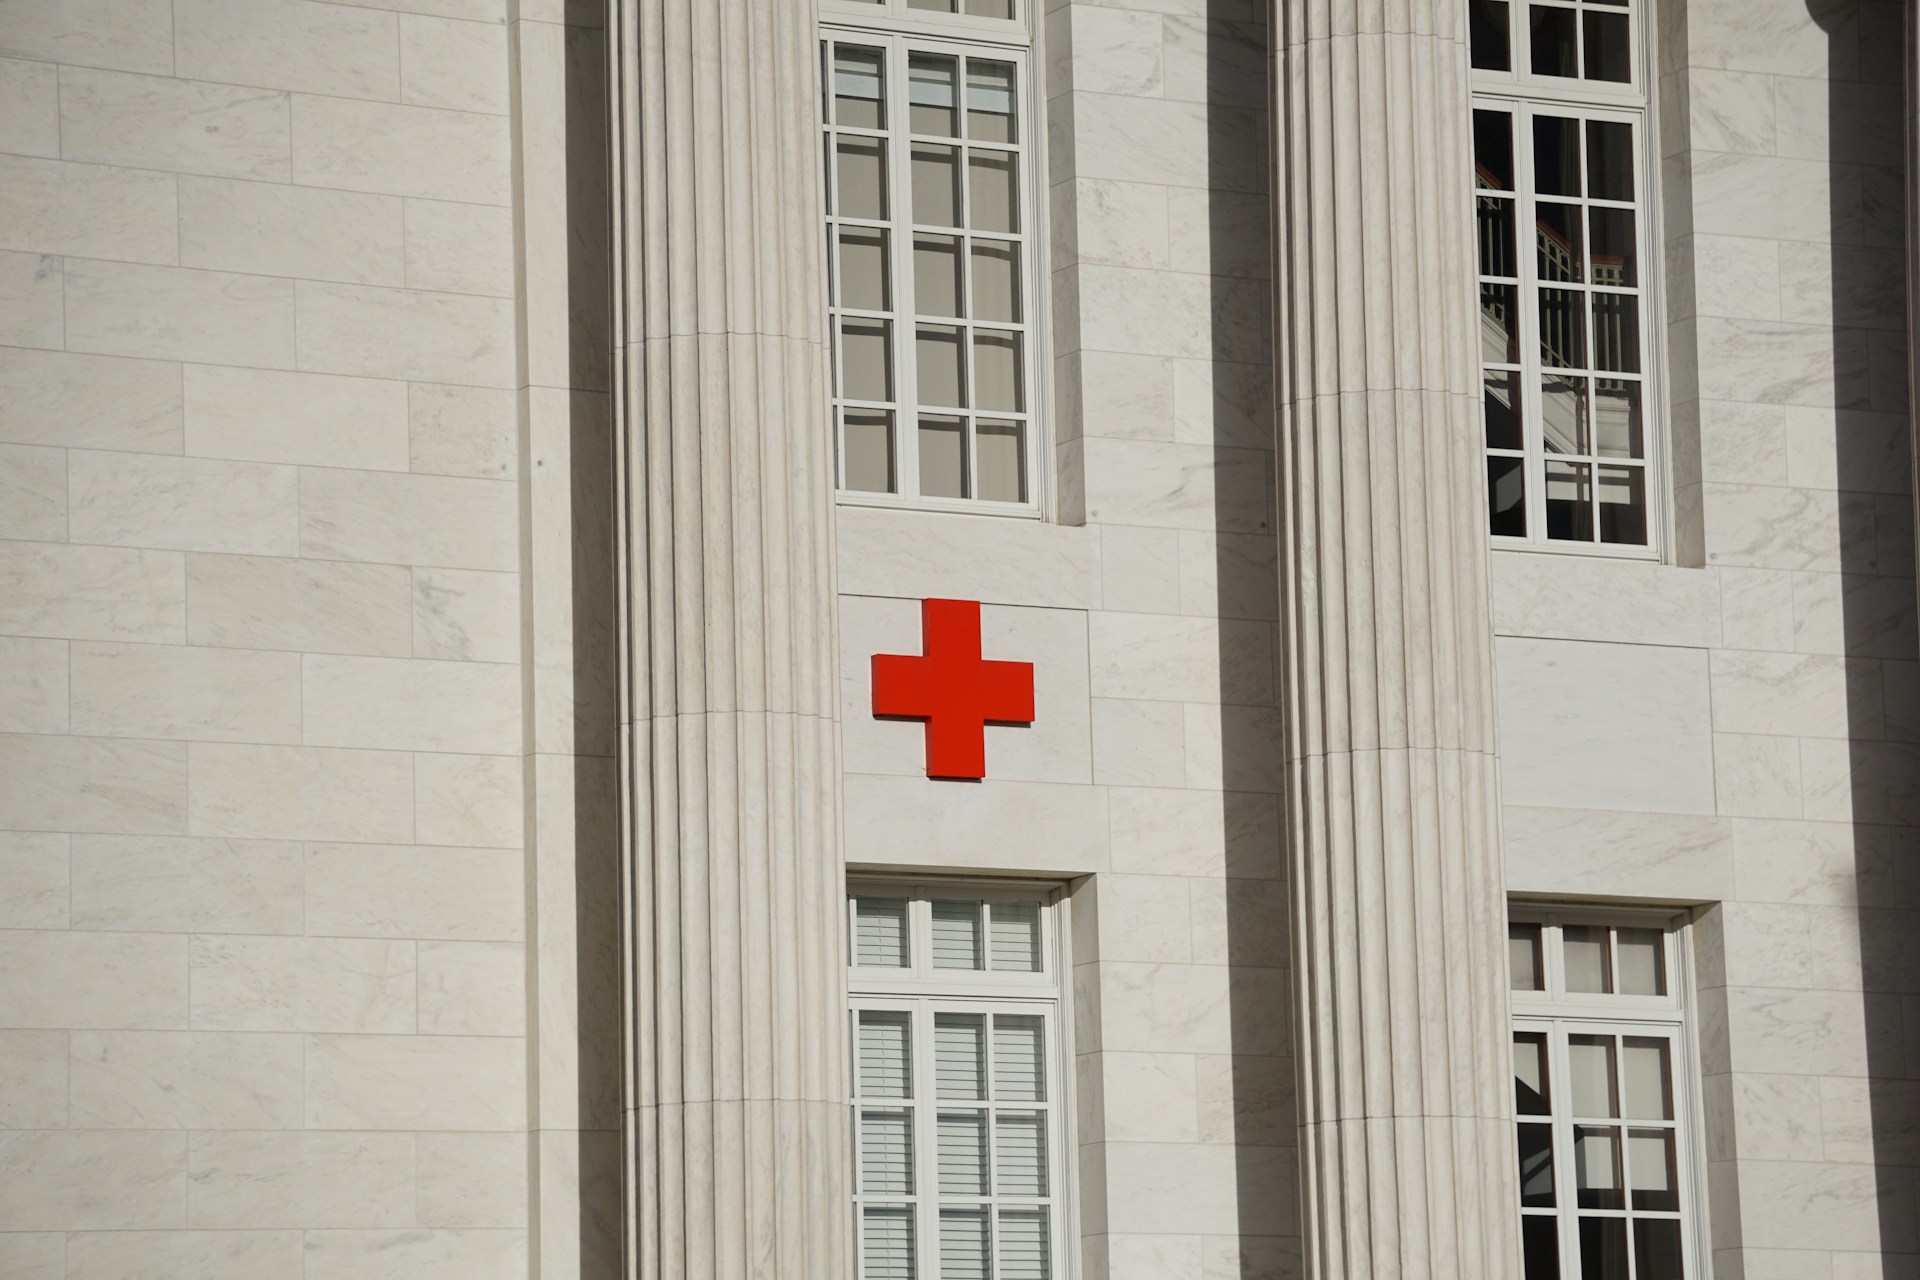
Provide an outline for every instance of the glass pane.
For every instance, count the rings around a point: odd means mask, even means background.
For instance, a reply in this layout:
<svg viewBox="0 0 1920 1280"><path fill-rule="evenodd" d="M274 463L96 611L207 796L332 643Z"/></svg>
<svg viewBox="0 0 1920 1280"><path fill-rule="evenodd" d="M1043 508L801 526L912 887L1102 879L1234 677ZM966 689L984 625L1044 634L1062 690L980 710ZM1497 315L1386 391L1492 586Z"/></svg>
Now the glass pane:
<svg viewBox="0 0 1920 1280"><path fill-rule="evenodd" d="M957 136L957 61L954 57L925 53L913 53L909 60L909 126L912 133L949 137Z"/></svg>
<svg viewBox="0 0 1920 1280"><path fill-rule="evenodd" d="M939 1275L942 1280L986 1280L992 1274L988 1248L988 1226L986 1212L982 1210L943 1209L940 1214L939 1231Z"/></svg>
<svg viewBox="0 0 1920 1280"><path fill-rule="evenodd" d="M1556 540L1593 541L1593 522L1590 465L1585 463L1572 464L1548 461L1545 470L1545 501L1548 538Z"/></svg>
<svg viewBox="0 0 1920 1280"><path fill-rule="evenodd" d="M961 315L959 238L950 236L916 235L914 241L915 309L920 315L957 317Z"/></svg>
<svg viewBox="0 0 1920 1280"><path fill-rule="evenodd" d="M1600 542L1618 545L1645 545L1647 541L1647 521L1644 468L1637 467L1599 466L1597 470L1596 485ZM1639 994L1626 985L1628 978L1625 967L1628 958L1622 954L1622 993Z"/></svg>
<svg viewBox="0 0 1920 1280"><path fill-rule="evenodd" d="M890 287L887 259L887 235L883 230L843 226L839 233L840 305L865 310L888 310L890 306Z"/></svg>
<svg viewBox="0 0 1920 1280"><path fill-rule="evenodd" d="M1585 276L1581 239L1581 211L1579 206L1542 201L1536 206L1536 237L1539 259L1538 272L1543 281L1581 282Z"/></svg>
<svg viewBox="0 0 1920 1280"><path fill-rule="evenodd" d="M944 1195L986 1195L988 1190L987 1169L986 1120L984 1112L943 1112L939 1114L937 1147L939 1191Z"/></svg>
<svg viewBox="0 0 1920 1280"><path fill-rule="evenodd" d="M965 406L961 340L963 332L959 327L940 325L920 325L917 330L916 354L917 368L916 402L922 405Z"/></svg>
<svg viewBox="0 0 1920 1280"><path fill-rule="evenodd" d="M1664 967L1664 933L1657 929L1623 929L1616 930L1616 944L1619 974L1619 992L1630 995L1662 996L1666 994ZM1603 490L1602 501L1606 500Z"/></svg>
<svg viewBox="0 0 1920 1280"><path fill-rule="evenodd" d="M1625 123L1590 120L1587 125L1588 159L1588 193L1592 198L1630 202L1634 199L1632 127Z"/></svg>
<svg viewBox="0 0 1920 1280"><path fill-rule="evenodd" d="M1514 1051L1516 1087L1516 1109L1519 1115L1550 1115L1550 1099L1546 1034L1541 1032L1515 1032L1514 1037Z"/></svg>
<svg viewBox="0 0 1920 1280"><path fill-rule="evenodd" d="M911 148L911 163L913 215L915 223L936 226L958 226L960 222L960 198L957 147L917 143Z"/></svg>
<svg viewBox="0 0 1920 1280"><path fill-rule="evenodd" d="M1673 1131L1668 1129L1635 1129L1629 1131L1627 1156L1633 1209L1646 1211L1677 1212L1679 1208Z"/></svg>
<svg viewBox="0 0 1920 1280"><path fill-rule="evenodd" d="M1531 55L1530 68L1533 74L1570 77L1577 76L1576 55L1576 16L1573 10L1534 4L1529 6L1529 18Z"/></svg>
<svg viewBox="0 0 1920 1280"><path fill-rule="evenodd" d="M1523 447L1521 408L1518 394L1519 374L1495 369L1484 374L1484 421L1487 447L1518 450Z"/></svg>
<svg viewBox="0 0 1920 1280"><path fill-rule="evenodd" d="M1525 537L1527 532L1525 503L1524 460L1519 457L1488 457L1489 531L1496 536Z"/></svg>
<svg viewBox="0 0 1920 1280"><path fill-rule="evenodd" d="M1040 905L1035 902L994 902L989 904L991 968L996 971L1036 972L1040 971ZM987 425L980 425L983 497L986 489Z"/></svg>
<svg viewBox="0 0 1920 1280"><path fill-rule="evenodd" d="M1580 1222L1581 1280L1628 1280L1629 1274L1626 1252L1626 1220L1621 1218L1581 1217Z"/></svg>
<svg viewBox="0 0 1920 1280"><path fill-rule="evenodd" d="M1550 376L1543 379L1541 409L1543 446L1548 453L1586 455L1591 451L1588 430L1586 392L1587 380L1583 378Z"/></svg>
<svg viewBox="0 0 1920 1280"><path fill-rule="evenodd" d="M931 903L932 931L931 946L934 969L981 970L984 966L982 960L982 904L978 901L936 900Z"/></svg>
<svg viewBox="0 0 1920 1280"><path fill-rule="evenodd" d="M1577 1202L1580 1208L1619 1209L1625 1207L1620 1171L1619 1130L1611 1127L1574 1126L1574 1157L1576 1170Z"/></svg>
<svg viewBox="0 0 1920 1280"><path fill-rule="evenodd" d="M1541 928L1538 924L1509 923L1509 944L1510 988L1517 991L1537 991L1545 989L1541 961Z"/></svg>
<svg viewBox="0 0 1920 1280"><path fill-rule="evenodd" d="M1635 213L1631 209L1589 207L1590 233L1589 248L1593 280L1596 284L1627 287L1638 285Z"/></svg>
<svg viewBox="0 0 1920 1280"><path fill-rule="evenodd" d="M1469 0L1471 64L1474 69L1504 72L1510 70L1510 41L1508 4L1501 0Z"/></svg>
<svg viewBox="0 0 1920 1280"><path fill-rule="evenodd" d="M1585 294L1563 289L1542 288L1538 291L1541 359L1543 363L1551 367L1585 368Z"/></svg>
<svg viewBox="0 0 1920 1280"><path fill-rule="evenodd" d="M912 10L919 10L943 13L952 13L957 12L957 0L908 0L908 8Z"/></svg>
<svg viewBox="0 0 1920 1280"><path fill-rule="evenodd" d="M971 249L973 315L981 320L1016 322L1021 320L1018 275L1018 245L1013 242L974 240Z"/></svg>
<svg viewBox="0 0 1920 1280"><path fill-rule="evenodd" d="M1669 1120L1673 1118L1670 1084L1669 1048L1666 1039L1651 1037L1625 1037L1622 1048L1626 1118L1643 1120Z"/></svg>
<svg viewBox="0 0 1920 1280"><path fill-rule="evenodd" d="M866 492L895 492L892 415L889 411L847 408L842 411L843 486L848 489Z"/></svg>
<svg viewBox="0 0 1920 1280"><path fill-rule="evenodd" d="M834 89L834 123L850 127L877 129L884 128L884 66L883 51L877 48L837 45L834 51L833 85Z"/></svg>
<svg viewBox="0 0 1920 1280"><path fill-rule="evenodd" d="M1516 285L1482 284L1480 288L1480 327L1482 343L1481 358L1484 363L1519 363L1517 301Z"/></svg>
<svg viewBox="0 0 1920 1280"><path fill-rule="evenodd" d="M1046 1093L1043 1065L1044 1031L1042 1019L1036 1015L995 1014L994 1019L993 1056L995 1100L1002 1102L1037 1102L1046 1100Z"/></svg>
<svg viewBox="0 0 1920 1280"><path fill-rule="evenodd" d="M907 916L905 899L895 898L859 897L856 901L856 964L862 967L902 968L908 966Z"/></svg>
<svg viewBox="0 0 1920 1280"><path fill-rule="evenodd" d="M1640 383L1621 379L1599 378L1594 381L1593 423L1597 454L1604 457L1640 458L1644 456Z"/></svg>
<svg viewBox="0 0 1920 1280"><path fill-rule="evenodd" d="M1047 1178L1045 1116L1039 1113L1002 1111L995 1118L995 1147L996 1193L1002 1196L1043 1197L1049 1194Z"/></svg>
<svg viewBox="0 0 1920 1280"><path fill-rule="evenodd" d="M956 417L922 417L919 422L918 438L920 489L923 496L956 498L968 497L964 420Z"/></svg>
<svg viewBox="0 0 1920 1280"><path fill-rule="evenodd" d="M991 501L1026 502L1024 426L1018 422L982 419L976 422L976 443L979 498ZM1003 964L1000 949L1000 914L1003 908L995 906L994 968L1038 969L1037 918L1030 964L1012 962L1022 953L1009 952L1009 963Z"/></svg>
<svg viewBox="0 0 1920 1280"><path fill-rule="evenodd" d="M974 150L969 152L971 226L976 230L1013 233L1019 230L1014 153Z"/></svg>
<svg viewBox="0 0 1920 1280"><path fill-rule="evenodd" d="M1595 368L1615 372L1636 373L1640 371L1640 347L1638 317L1638 299L1632 295L1607 293L1595 293L1592 297Z"/></svg>
<svg viewBox="0 0 1920 1280"><path fill-rule="evenodd" d="M913 1210L906 1206L869 1206L863 1209L861 1228L861 1269L864 1280L913 1280L916 1270Z"/></svg>
<svg viewBox="0 0 1920 1280"><path fill-rule="evenodd" d="M860 1128L860 1173L861 1189L864 1194L913 1195L911 1114L906 1112L867 1112L862 1113Z"/></svg>
<svg viewBox="0 0 1920 1280"><path fill-rule="evenodd" d="M970 16L1000 19L1011 19L1015 16L1014 0L967 0L966 11Z"/></svg>
<svg viewBox="0 0 1920 1280"><path fill-rule="evenodd" d="M1615 1117L1619 1115L1615 1093L1615 1040L1609 1035L1571 1035L1568 1041L1569 1090L1572 1113L1578 1117Z"/></svg>
<svg viewBox="0 0 1920 1280"><path fill-rule="evenodd" d="M1627 83L1631 78L1629 26L1627 15L1588 11L1584 15L1584 73L1587 80Z"/></svg>
<svg viewBox="0 0 1920 1280"><path fill-rule="evenodd" d="M841 341L841 390L844 398L887 402L892 399L890 334L892 325L886 320L844 316L840 321Z"/></svg>
<svg viewBox="0 0 1920 1280"><path fill-rule="evenodd" d="M864 1011L859 1014L857 1055L860 1096L864 1098L905 1098L911 1096L911 1060L909 1016L906 1012L888 1011Z"/></svg>
<svg viewBox="0 0 1920 1280"><path fill-rule="evenodd" d="M936 1096L941 1099L983 1100L985 1096L985 1022L983 1014L937 1013L935 1019Z"/></svg>
<svg viewBox="0 0 1920 1280"><path fill-rule="evenodd" d="M1509 112L1477 109L1473 113L1474 149L1477 187L1496 190L1509 191L1514 190L1512 130L1513 117Z"/></svg>
<svg viewBox="0 0 1920 1280"><path fill-rule="evenodd" d="M1581 195L1579 175L1579 120L1547 115L1537 115L1533 120L1535 180L1535 192L1544 195L1577 196Z"/></svg>
<svg viewBox="0 0 1920 1280"><path fill-rule="evenodd" d="M1051 1273L1050 1239L1048 1213L1044 1208L1028 1209L1002 1209L999 1215L999 1280L1049 1280Z"/></svg>
<svg viewBox="0 0 1920 1280"><path fill-rule="evenodd" d="M1559 1280L1559 1247L1556 1217L1530 1215L1522 1218L1524 1273L1525 1280Z"/></svg>
<svg viewBox="0 0 1920 1280"><path fill-rule="evenodd" d="M887 218L885 193L885 161L881 139L841 136L836 139L838 186L836 212L845 217L881 220Z"/></svg>
<svg viewBox="0 0 1920 1280"><path fill-rule="evenodd" d="M974 374L973 403L977 408L1007 412L1024 411L1021 334L1007 331L976 329L974 333Z"/></svg>
<svg viewBox="0 0 1920 1280"><path fill-rule="evenodd" d="M970 58L967 63L966 82L967 134L972 139L1004 143L1014 143L1016 128L1014 110L1014 66L1010 63Z"/></svg>
<svg viewBox="0 0 1920 1280"><path fill-rule="evenodd" d="M1481 196L1477 200L1479 271L1481 275L1511 277L1519 275L1514 252L1514 205L1512 200L1496 197Z"/></svg>
<svg viewBox="0 0 1920 1280"><path fill-rule="evenodd" d="M1550 1125L1521 1123L1518 1127L1518 1158L1522 1205L1528 1207L1552 1207L1554 1203L1554 1183L1552 1157L1552 1131Z"/></svg>
<svg viewBox="0 0 1920 1280"><path fill-rule="evenodd" d="M1675 1219L1643 1219L1634 1222L1635 1273L1638 1280L1685 1280L1685 1270L1681 1250L1681 1223Z"/></svg>

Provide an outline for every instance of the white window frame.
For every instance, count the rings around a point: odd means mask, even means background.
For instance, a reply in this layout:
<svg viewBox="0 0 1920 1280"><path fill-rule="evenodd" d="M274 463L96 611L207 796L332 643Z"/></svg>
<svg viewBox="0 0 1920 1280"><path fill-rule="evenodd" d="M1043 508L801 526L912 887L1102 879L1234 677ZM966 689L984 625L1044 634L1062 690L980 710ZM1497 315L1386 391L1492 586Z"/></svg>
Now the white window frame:
<svg viewBox="0 0 1920 1280"><path fill-rule="evenodd" d="M1577 1204L1571 1110L1560 1100L1568 1076L1567 1036L1587 1034L1668 1039L1675 1139L1675 1174L1683 1260L1689 1280L1711 1280L1710 1232L1707 1217L1706 1155L1697 1022L1692 1009L1691 925L1685 913L1655 910L1606 910L1514 903L1509 913L1509 922L1541 927L1540 968L1543 989L1510 991L1512 1032L1546 1033L1552 1111L1555 1205L1552 1209L1514 1207L1521 1216L1551 1216L1559 1220L1560 1274L1563 1280L1580 1277L1578 1221L1581 1216L1629 1218L1628 1265L1632 1267L1631 1219L1636 1216L1672 1217L1648 1211L1580 1209ZM1599 926L1617 929L1659 929L1663 934L1666 995L1652 996L1567 992L1560 931L1565 926ZM1623 1131L1664 1126L1621 1117L1610 1120ZM1609 964L1615 974L1619 971L1610 935Z"/></svg>
<svg viewBox="0 0 1920 1280"><path fill-rule="evenodd" d="M889 130L846 129L851 135L886 138L889 222L847 219L850 226L887 227L893 309L892 402L854 401L839 394L840 316L877 315L839 306L838 212L827 216L827 265L831 274L829 325L833 350L836 495L841 504L1043 519L1052 502L1050 304L1045 207L1046 172L1036 27L1040 0L1015 0L1015 19L991 19L910 9L905 0L820 0L823 102L831 106L833 41L885 47ZM1014 143L983 145L1012 153L1018 182L1019 232L987 234L1020 246L1021 322L959 320L961 325L1022 333L1021 412L961 408L962 416L1024 422L1025 502L919 495L918 406L914 399L916 314L913 305L913 238L910 154L914 139L904 120L908 58L913 51L955 56L987 56L1016 65ZM840 412L849 406L893 413L895 493L844 488L845 454ZM832 140L840 130L823 115L823 168L828 184L837 181ZM970 429L966 462L969 494L978 492L978 452ZM962 261L961 280L971 311L972 262ZM969 343L963 373L971 386L975 360ZM963 138L943 140L960 148L976 145ZM963 227L952 233L964 238L974 234Z"/></svg>
<svg viewBox="0 0 1920 1280"><path fill-rule="evenodd" d="M850 1152L854 1159L854 1277L864 1280L863 1210L868 1198L860 1182L859 1111L869 1100L882 1109L909 1111L914 1135L913 1195L875 1193L870 1199L885 1204L913 1205L916 1278L930 1280L939 1275L939 1215L937 1118L942 1106L935 1087L932 1029L936 1011L985 1015L990 1036L993 1013L1040 1016L1045 1039L1044 1102L986 1103L989 1114L1000 1109L1045 1113L1047 1197L1007 1202L1010 1208L1044 1202L1049 1212L1049 1276L1065 1280L1075 1275L1078 1220L1076 1197L1071 1012L1068 1005L1067 902L1061 887L986 880L854 878L847 884L845 933L848 986ZM998 970L958 971L931 967L931 902L938 899L1013 902L1038 904L1041 970L1037 973ZM858 1043L860 1013L868 1011L902 1012L910 1016L912 1098L863 1100L860 1094ZM860 897L906 898L910 965L904 968L858 966L856 899ZM990 1183L988 1196L960 1198L982 1206L995 1234L1001 1202ZM982 935L987 965L991 963L990 923ZM991 1162L995 1139L990 1120L986 1142ZM986 1070L992 1072L992 1049L988 1047Z"/></svg>
<svg viewBox="0 0 1920 1280"><path fill-rule="evenodd" d="M1625 7L1586 0L1507 0L1509 71L1471 71L1473 107L1511 112L1514 118L1515 245L1523 423L1523 475L1529 531L1526 537L1488 534L1494 549L1618 559L1665 561L1674 545L1674 524L1664 282L1664 235L1660 214L1655 44L1652 0L1633 0ZM1634 136L1636 257L1639 269L1640 372L1647 538L1646 545L1552 540L1546 534L1545 454L1540 387L1544 367L1539 355L1538 258L1528 221L1519 215L1534 197L1530 121L1535 112L1630 124ZM1581 12L1626 13L1629 24L1631 81L1623 83L1531 74L1525 22L1529 3ZM1591 362L1594 341L1587 333L1587 355ZM1482 439L1482 457L1494 456ZM1598 490L1597 468L1588 481Z"/></svg>

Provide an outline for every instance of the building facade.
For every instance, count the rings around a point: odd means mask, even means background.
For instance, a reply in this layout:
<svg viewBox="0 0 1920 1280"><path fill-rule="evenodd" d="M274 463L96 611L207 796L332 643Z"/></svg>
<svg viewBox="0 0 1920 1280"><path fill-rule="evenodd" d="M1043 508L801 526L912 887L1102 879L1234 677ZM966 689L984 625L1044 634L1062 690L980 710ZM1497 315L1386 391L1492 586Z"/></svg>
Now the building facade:
<svg viewBox="0 0 1920 1280"><path fill-rule="evenodd" d="M10 0L0 7L0 1280L732 1277L1056 1280L1894 1280L1920 1273L1920 669L1909 413L1910 13L1899 0Z"/></svg>

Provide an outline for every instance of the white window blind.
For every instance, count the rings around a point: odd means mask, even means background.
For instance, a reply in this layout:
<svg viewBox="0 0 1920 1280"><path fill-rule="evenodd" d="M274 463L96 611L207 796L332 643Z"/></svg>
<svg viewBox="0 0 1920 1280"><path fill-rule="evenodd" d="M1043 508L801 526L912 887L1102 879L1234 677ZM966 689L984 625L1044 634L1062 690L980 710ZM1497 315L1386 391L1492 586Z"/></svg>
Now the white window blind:
<svg viewBox="0 0 1920 1280"><path fill-rule="evenodd" d="M861 897L856 899L856 932L857 964L868 967L899 968L909 964L907 936L907 905L904 899L895 898Z"/></svg>

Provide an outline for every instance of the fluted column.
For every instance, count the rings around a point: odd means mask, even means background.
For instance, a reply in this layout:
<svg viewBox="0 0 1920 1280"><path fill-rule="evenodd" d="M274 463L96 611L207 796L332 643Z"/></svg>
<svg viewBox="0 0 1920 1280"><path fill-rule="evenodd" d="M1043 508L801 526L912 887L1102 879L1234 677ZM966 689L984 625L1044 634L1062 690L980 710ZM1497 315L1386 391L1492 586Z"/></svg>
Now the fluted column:
<svg viewBox="0 0 1920 1280"><path fill-rule="evenodd" d="M1461 0L1274 0L1276 319L1288 838L1293 884L1303 1230L1308 1275L1316 1280L1519 1280L1519 1268L1485 505L1476 366L1466 11Z"/></svg>
<svg viewBox="0 0 1920 1280"><path fill-rule="evenodd" d="M850 1166L846 1153L842 866L838 844L832 491L824 314L815 5L809 0L610 0L622 584L630 1159L628 1273L637 1276L841 1280L849 1274Z"/></svg>

